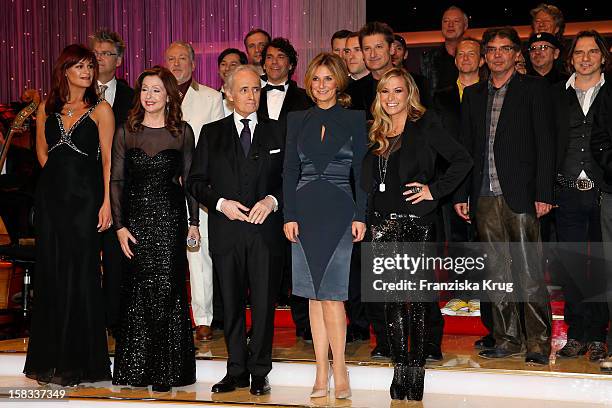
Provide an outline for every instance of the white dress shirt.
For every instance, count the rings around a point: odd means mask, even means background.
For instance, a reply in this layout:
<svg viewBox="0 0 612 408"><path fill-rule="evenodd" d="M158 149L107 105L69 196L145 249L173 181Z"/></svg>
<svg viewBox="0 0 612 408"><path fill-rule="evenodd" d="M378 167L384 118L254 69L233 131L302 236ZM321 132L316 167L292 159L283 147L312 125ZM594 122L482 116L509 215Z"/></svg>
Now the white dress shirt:
<svg viewBox="0 0 612 408"><path fill-rule="evenodd" d="M268 115L270 119L277 120L280 114L287 91L288 87L288 83L284 83L285 92L277 90L268 90L266 93L267 99L267 103Z"/></svg>
<svg viewBox="0 0 612 408"><path fill-rule="evenodd" d="M108 87L105 91L105 99L111 106L112 108L114 101L116 95L117 83L116 77L113 77L110 81L106 83L102 83L98 80L98 88L102 85L106 85Z"/></svg>
<svg viewBox="0 0 612 408"><path fill-rule="evenodd" d="M245 125L240 121L243 119L249 119L249 126L251 137L251 142L252 142L256 126L258 122L257 119L257 114L255 111L246 117L241 116L241 115L234 111L234 117L233 115L234 123L235 127L238 135L240 135ZM276 212L278 208L278 202L276 198L270 194L265 197L271 197L274 202L274 206L273 211ZM216 208L217 211L222 212L221 205L225 198L220 198L217 203Z"/></svg>

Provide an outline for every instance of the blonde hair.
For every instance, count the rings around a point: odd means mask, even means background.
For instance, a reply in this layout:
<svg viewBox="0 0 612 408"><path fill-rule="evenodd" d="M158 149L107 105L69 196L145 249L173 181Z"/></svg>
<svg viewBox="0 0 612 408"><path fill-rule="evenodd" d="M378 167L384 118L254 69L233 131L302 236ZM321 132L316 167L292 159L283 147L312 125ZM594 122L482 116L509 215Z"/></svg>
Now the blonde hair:
<svg viewBox="0 0 612 408"><path fill-rule="evenodd" d="M370 146L377 146L373 154L381 155L386 151L389 145L387 137L391 135L393 128L391 117L387 114L382 106L380 99L380 95L383 89L391 78L395 77L399 77L403 79L407 89L408 95L407 101L408 107L408 120L414 122L421 118L425 112L425 107L421 104L420 99L419 91L414 80L410 74L402 68L392 68L385 73L378 82L375 100L372 106L373 122L370 128L369 135Z"/></svg>
<svg viewBox="0 0 612 408"><path fill-rule="evenodd" d="M337 89L337 102L344 107L349 107L351 104L351 99L349 95L344 92L348 86L349 82L349 75L346 66L341 58L335 54L331 53L323 52L317 55L309 64L305 76L304 84L307 95L316 103L316 99L312 93L312 84L314 73L318 67L323 66L329 69L336 83Z"/></svg>

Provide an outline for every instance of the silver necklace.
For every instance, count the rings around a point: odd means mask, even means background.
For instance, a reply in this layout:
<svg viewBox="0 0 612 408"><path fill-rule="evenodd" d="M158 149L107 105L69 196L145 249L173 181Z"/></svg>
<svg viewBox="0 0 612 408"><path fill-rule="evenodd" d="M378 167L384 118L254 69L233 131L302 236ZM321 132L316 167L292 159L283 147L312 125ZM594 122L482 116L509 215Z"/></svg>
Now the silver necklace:
<svg viewBox="0 0 612 408"><path fill-rule="evenodd" d="M380 178L379 191L381 192L385 192L386 188L385 182L387 171L389 158L394 148L398 141L401 137L401 134L395 137L395 139L388 149L387 152L386 159L384 153L377 158L379 158L378 163L379 174Z"/></svg>
<svg viewBox="0 0 612 408"><path fill-rule="evenodd" d="M74 116L74 112L73 110L69 108L66 112L66 116L69 116L67 117L72 118Z"/></svg>

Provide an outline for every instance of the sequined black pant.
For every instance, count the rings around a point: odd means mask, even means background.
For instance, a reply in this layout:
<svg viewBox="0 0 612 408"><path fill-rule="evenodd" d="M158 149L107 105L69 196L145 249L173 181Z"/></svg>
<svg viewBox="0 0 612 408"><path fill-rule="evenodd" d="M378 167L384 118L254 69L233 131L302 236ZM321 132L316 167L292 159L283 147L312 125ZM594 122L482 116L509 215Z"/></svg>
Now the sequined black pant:
<svg viewBox="0 0 612 408"><path fill-rule="evenodd" d="M396 367L393 382L407 385L410 389L409 395L416 396L408 399L422 399L423 388L425 357L424 348L426 333L426 319L430 307L438 307L432 303L407 301L405 294L389 291L386 295L386 300L384 305L386 329L386 336L388 340L393 362ZM376 216L371 217L369 228L375 255L380 250L376 244L385 243L385 253L389 254L389 245L396 243L399 252L401 242L429 242L435 239L434 224L419 224L418 218L407 216L401 218L391 219L387 216Z"/></svg>

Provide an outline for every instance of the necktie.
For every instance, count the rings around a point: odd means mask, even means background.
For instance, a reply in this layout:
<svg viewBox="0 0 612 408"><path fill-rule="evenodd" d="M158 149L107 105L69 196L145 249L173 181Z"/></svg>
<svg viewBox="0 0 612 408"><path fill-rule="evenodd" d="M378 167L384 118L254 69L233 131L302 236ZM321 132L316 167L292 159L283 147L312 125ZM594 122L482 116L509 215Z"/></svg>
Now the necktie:
<svg viewBox="0 0 612 408"><path fill-rule="evenodd" d="M241 119L240 122L241 122L245 125L244 126L240 134L240 141L245 157L247 156L251 145L251 133L250 129L249 124L250 119Z"/></svg>
<svg viewBox="0 0 612 408"><path fill-rule="evenodd" d="M273 90L277 90L283 92L285 92L285 87L283 84L279 85L273 85L268 83L264 86L264 90L268 91Z"/></svg>
<svg viewBox="0 0 612 408"><path fill-rule="evenodd" d="M108 88L108 86L106 85L99 85L98 89L99 91L99 98L105 100L105 92Z"/></svg>

